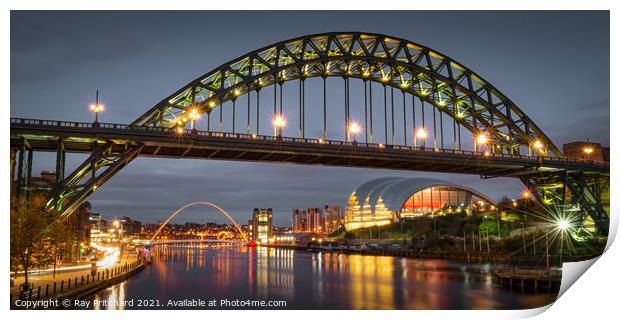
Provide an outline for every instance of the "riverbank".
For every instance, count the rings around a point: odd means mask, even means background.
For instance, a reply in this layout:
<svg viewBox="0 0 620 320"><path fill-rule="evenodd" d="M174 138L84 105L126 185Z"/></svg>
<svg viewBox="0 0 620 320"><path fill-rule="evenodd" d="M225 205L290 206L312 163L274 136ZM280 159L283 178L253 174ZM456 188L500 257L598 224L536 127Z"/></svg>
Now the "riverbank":
<svg viewBox="0 0 620 320"><path fill-rule="evenodd" d="M316 246L311 247L305 246L281 245L264 245L265 247L320 252L332 252L350 254L403 257L417 259L431 259L455 261L469 263L483 263L508 265L538 266L542 265L546 266L546 255L531 255L527 256L483 251L453 251L449 252L427 251L404 249L375 249L365 248L365 249L349 247L338 247ZM596 257L572 257L565 255L562 259L564 262L578 260L586 260ZM560 266L560 259L556 256L549 256L549 260L550 266Z"/></svg>
<svg viewBox="0 0 620 320"><path fill-rule="evenodd" d="M66 308L69 309L74 305L74 300L85 297L121 282L136 274L145 268L144 262L139 261L135 261L123 265L105 269L94 273L86 273L82 275L49 283L44 286L33 287L21 296L14 296L12 292L10 298L11 303L10 309L39 309L43 308L58 309ZM49 303L36 303L44 300Z"/></svg>

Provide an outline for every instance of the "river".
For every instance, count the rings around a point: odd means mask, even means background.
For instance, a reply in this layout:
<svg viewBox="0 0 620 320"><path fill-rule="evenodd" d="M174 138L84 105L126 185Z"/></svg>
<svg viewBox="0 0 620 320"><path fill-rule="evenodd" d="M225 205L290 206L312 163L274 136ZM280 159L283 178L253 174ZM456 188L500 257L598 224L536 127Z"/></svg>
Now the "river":
<svg viewBox="0 0 620 320"><path fill-rule="evenodd" d="M102 291L84 300L88 309L234 309L242 308L264 309L517 309L541 307L555 300L557 293L538 294L513 292L497 287L492 281L491 266L487 264L469 264L440 260L421 260L384 256L367 256L351 254L321 253L269 248L250 248L239 245L197 244L177 246L164 246L153 249L155 257L153 264L129 279ZM262 307L259 303L277 305Z"/></svg>

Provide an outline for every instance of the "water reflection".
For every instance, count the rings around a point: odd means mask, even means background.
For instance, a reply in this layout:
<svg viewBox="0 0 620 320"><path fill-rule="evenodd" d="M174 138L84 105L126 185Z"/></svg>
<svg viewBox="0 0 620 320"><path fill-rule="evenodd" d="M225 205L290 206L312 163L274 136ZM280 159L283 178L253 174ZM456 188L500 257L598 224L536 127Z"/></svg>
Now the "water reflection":
<svg viewBox="0 0 620 320"><path fill-rule="evenodd" d="M131 279L94 295L91 299L105 299L109 301L129 299L158 299L164 306L170 298L176 300L199 298L206 300L213 299L225 299L282 300L287 301L287 308L311 309L511 309L539 307L549 303L555 298L555 294L522 294L499 289L493 284L490 265L475 265L436 260L416 260L383 256L350 255L334 253L317 253L260 247L254 248L232 245L202 244L198 245L166 246L157 249L155 262ZM107 303L113 307L116 303Z"/></svg>
<svg viewBox="0 0 620 320"><path fill-rule="evenodd" d="M98 301L105 300L105 303L100 303L93 305L93 309L98 310L103 308L109 310L124 310L125 307L123 303L119 303L119 301L126 301L125 291L126 281L107 289L103 292L95 295L93 299Z"/></svg>

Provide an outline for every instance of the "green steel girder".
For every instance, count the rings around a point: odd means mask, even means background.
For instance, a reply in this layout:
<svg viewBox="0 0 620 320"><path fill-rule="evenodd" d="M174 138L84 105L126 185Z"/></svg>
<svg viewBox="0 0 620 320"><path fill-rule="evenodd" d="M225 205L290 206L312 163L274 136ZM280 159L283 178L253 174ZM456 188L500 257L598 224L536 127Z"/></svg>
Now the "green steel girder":
<svg viewBox="0 0 620 320"><path fill-rule="evenodd" d="M23 137L20 142L19 148L16 152L17 160L17 171L16 192L16 196L27 195L29 194L29 189L32 172L33 151L30 147L27 139Z"/></svg>
<svg viewBox="0 0 620 320"><path fill-rule="evenodd" d="M503 94L480 76L449 57L427 47L399 38L378 34L355 32L336 32L299 37L259 49L226 63L191 82L163 100L135 121L133 125L168 126L186 125L188 119L184 114L189 107L195 107L208 114L224 102L237 99L240 95L277 83L314 77L351 77L380 83L413 94L442 111L473 133L484 131L492 135L492 142L497 149L512 152L520 146L529 148L535 139L541 141L545 147L542 153L548 152L557 157L563 157L562 153L525 113Z"/></svg>
<svg viewBox="0 0 620 320"><path fill-rule="evenodd" d="M553 210L553 208L571 208L579 211L579 221L583 222L586 217L590 217L594 223L597 233L603 236L607 236L609 229L609 213L608 205L604 201L604 193L609 191L609 175L598 173L591 173L576 171L561 171L553 173L548 172L519 177L536 198L539 203L548 210Z"/></svg>
<svg viewBox="0 0 620 320"><path fill-rule="evenodd" d="M47 209L56 212L59 218L63 219L67 217L93 193L97 188L103 184L116 173L134 159L140 152L142 145L135 144L127 146L126 150L119 154L110 153L113 143L107 143L101 146L95 143L93 151L89 157L65 179L56 184L51 192L46 205Z"/></svg>

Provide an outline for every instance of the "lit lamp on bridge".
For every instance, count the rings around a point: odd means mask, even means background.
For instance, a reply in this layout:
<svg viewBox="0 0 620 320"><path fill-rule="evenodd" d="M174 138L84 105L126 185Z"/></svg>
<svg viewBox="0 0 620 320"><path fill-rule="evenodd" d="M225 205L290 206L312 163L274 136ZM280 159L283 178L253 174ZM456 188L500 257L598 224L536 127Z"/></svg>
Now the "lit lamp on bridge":
<svg viewBox="0 0 620 320"><path fill-rule="evenodd" d="M539 155L543 155L546 153L544 148L545 148L544 144L539 140L535 140L532 145L536 151Z"/></svg>
<svg viewBox="0 0 620 320"><path fill-rule="evenodd" d="M486 132L481 132L476 136L474 146L474 152L476 152L477 151L479 146L484 145L486 145L489 141L488 134L487 136Z"/></svg>
<svg viewBox="0 0 620 320"><path fill-rule="evenodd" d="M414 136L414 147L416 147L416 141L419 139L423 148L425 145L425 141L428 136L428 134L425 128L422 127L422 128L417 129Z"/></svg>
<svg viewBox="0 0 620 320"><path fill-rule="evenodd" d="M361 129L360 125L356 122L352 122L349 126L349 134L352 134L353 136L353 142L356 143L356 138L357 134L361 131Z"/></svg>
<svg viewBox="0 0 620 320"><path fill-rule="evenodd" d="M190 129L193 130L195 129L195 121L199 119L200 117L200 115L197 108L193 108L189 111L188 116L188 117L190 121Z"/></svg>
<svg viewBox="0 0 620 320"><path fill-rule="evenodd" d="M282 130L286 125L286 119L281 115L276 115L274 118L273 122L274 132L274 136L276 136L280 138L282 137Z"/></svg>
<svg viewBox="0 0 620 320"><path fill-rule="evenodd" d="M96 93L96 99L95 103L90 105L90 111L94 112L95 114L95 119L94 123L98 124L98 117L100 112L104 111L104 105L99 103L98 96L98 90Z"/></svg>

